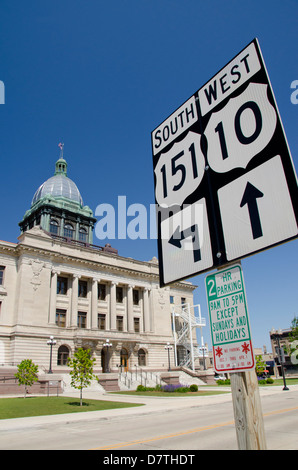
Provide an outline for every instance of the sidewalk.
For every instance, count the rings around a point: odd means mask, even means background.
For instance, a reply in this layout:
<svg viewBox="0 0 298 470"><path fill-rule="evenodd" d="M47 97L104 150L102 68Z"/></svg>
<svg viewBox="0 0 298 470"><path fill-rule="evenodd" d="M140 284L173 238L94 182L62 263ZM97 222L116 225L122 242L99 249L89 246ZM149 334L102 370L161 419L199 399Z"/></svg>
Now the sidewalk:
<svg viewBox="0 0 298 470"><path fill-rule="evenodd" d="M97 420L125 419L129 416L163 413L169 411L186 408L195 408L217 403L226 403L232 401L232 395L229 387L219 387L214 390L223 390L228 393L218 395L186 397L181 396L177 397L154 397L136 396L117 394L100 394L95 391L84 391L83 398L96 399L129 403L135 403L144 404L144 406L87 412L81 412L68 414L52 415L23 418L16 418L0 420L0 432L22 430L28 428L35 428L40 426L74 422ZM274 386L270 387L259 387L261 398L265 396L288 392L282 390L282 386ZM77 391L72 393L69 392L63 396L80 398ZM298 385L294 385L290 387L291 391L298 391ZM215 389L206 386L205 391Z"/></svg>

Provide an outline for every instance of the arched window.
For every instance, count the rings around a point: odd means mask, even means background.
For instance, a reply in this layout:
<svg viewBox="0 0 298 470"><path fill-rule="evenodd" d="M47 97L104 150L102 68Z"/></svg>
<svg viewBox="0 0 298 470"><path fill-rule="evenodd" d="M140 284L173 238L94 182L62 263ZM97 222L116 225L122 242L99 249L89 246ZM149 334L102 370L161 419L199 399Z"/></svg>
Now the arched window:
<svg viewBox="0 0 298 470"><path fill-rule="evenodd" d="M84 227L80 227L79 232L79 241L81 241L86 242L87 240L87 231Z"/></svg>
<svg viewBox="0 0 298 470"><path fill-rule="evenodd" d="M145 353L144 349L139 349L138 352L138 365L141 366L146 366L146 351Z"/></svg>
<svg viewBox="0 0 298 470"><path fill-rule="evenodd" d="M50 222L50 233L58 235L56 234L58 234L59 224L57 220L53 219L51 219Z"/></svg>
<svg viewBox="0 0 298 470"><path fill-rule="evenodd" d="M58 352L57 365L67 365L67 361L70 354L69 348L67 346L63 345L59 347Z"/></svg>
<svg viewBox="0 0 298 470"><path fill-rule="evenodd" d="M73 234L74 230L72 225L70 223L66 223L64 227L64 236L68 238L73 238Z"/></svg>

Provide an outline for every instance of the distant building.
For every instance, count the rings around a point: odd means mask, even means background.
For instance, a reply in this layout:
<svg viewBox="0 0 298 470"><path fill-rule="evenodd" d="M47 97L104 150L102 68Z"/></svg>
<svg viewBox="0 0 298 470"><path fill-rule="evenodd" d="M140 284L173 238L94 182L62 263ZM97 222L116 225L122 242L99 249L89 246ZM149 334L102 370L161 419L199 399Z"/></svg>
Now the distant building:
<svg viewBox="0 0 298 470"><path fill-rule="evenodd" d="M188 282L176 282L170 287L161 289L159 285L158 264L156 257L146 262L120 256L117 251L109 245L102 247L93 245L92 232L96 221L90 208L84 204L77 186L67 175L67 163L62 155L56 163L55 174L42 184L35 193L30 207L20 223L21 232L18 243L0 241L0 365L15 365L25 358L30 358L45 371L49 366L49 347L46 342L52 334L57 342L53 350L53 369L59 372L78 347L89 348L96 361L96 369L116 371L119 366L125 369L143 366L149 369L168 369L168 352L165 348L168 342L174 346L171 304L193 303L193 291L197 287ZM170 352L171 363L175 364L173 348ZM182 348L178 354L181 360L186 350ZM198 347L194 330L194 347ZM107 338L112 346L106 347Z"/></svg>
<svg viewBox="0 0 298 470"><path fill-rule="evenodd" d="M294 374L298 375L298 365L294 363L291 359L290 350L290 345L289 336L291 332L291 329L281 329L277 330L273 329L270 332L270 338L273 356L275 372L276 375L282 376L281 363L283 363L285 374ZM282 349L282 351L279 350Z"/></svg>

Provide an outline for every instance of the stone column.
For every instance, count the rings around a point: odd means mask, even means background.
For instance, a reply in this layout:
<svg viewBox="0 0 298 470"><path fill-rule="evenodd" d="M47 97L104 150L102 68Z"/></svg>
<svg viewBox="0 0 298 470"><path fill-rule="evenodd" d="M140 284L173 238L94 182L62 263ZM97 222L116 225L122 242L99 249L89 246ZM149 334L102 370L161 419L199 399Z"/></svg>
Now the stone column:
<svg viewBox="0 0 298 470"><path fill-rule="evenodd" d="M60 228L60 236L62 236L63 238L64 234L64 228L65 218L65 214L63 211L62 214Z"/></svg>
<svg viewBox="0 0 298 470"><path fill-rule="evenodd" d="M110 289L110 329L112 330L116 330L116 287L118 283L113 281L111 284Z"/></svg>
<svg viewBox="0 0 298 470"><path fill-rule="evenodd" d="M75 223L75 232L74 239L78 241L79 241L79 227L80 223L79 218Z"/></svg>
<svg viewBox="0 0 298 470"><path fill-rule="evenodd" d="M57 280L58 272L53 270L51 274L51 280L50 299L49 318L49 323L51 324L55 324L56 322L56 305L57 285Z"/></svg>
<svg viewBox="0 0 298 470"><path fill-rule="evenodd" d="M93 278L92 281L91 303L91 328L93 329L97 329L98 327L98 284L99 280Z"/></svg>
<svg viewBox="0 0 298 470"><path fill-rule="evenodd" d="M133 290L134 286L132 285L128 285L127 292L127 316L128 322L127 320L128 327L128 331L130 332L134 332L134 328L133 309Z"/></svg>
<svg viewBox="0 0 298 470"><path fill-rule="evenodd" d="M72 291L71 308L71 322L70 326L73 327L77 327L78 306L78 284L80 276L76 274L73 275L72 287Z"/></svg>
<svg viewBox="0 0 298 470"><path fill-rule="evenodd" d="M150 315L149 296L149 289L147 288L145 288L143 292L143 300L144 318L144 332L150 332Z"/></svg>

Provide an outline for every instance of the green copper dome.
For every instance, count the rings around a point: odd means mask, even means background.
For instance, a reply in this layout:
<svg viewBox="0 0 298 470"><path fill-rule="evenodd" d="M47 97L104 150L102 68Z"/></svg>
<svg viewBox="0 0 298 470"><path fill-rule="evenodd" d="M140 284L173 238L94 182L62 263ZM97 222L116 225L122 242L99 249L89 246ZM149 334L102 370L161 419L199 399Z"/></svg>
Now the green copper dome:
<svg viewBox="0 0 298 470"><path fill-rule="evenodd" d="M76 185L67 175L67 163L63 157L63 144L59 144L61 151L60 157L56 162L54 175L48 179L38 188L33 197L30 209L27 210L22 220L19 224L22 233L36 226L40 226L44 231L53 236L59 238L78 241L82 244L92 244L93 239L92 234L93 228L96 220L93 216L93 212L88 206L84 206L82 197Z"/></svg>
<svg viewBox="0 0 298 470"><path fill-rule="evenodd" d="M75 183L71 179L67 177L67 162L63 158L59 158L59 159L56 163L55 175L50 178L41 185L36 191L32 200L31 207L35 204L41 199L46 196L51 196L56 198L62 197L73 201L79 203L83 208L83 200L79 191Z"/></svg>

